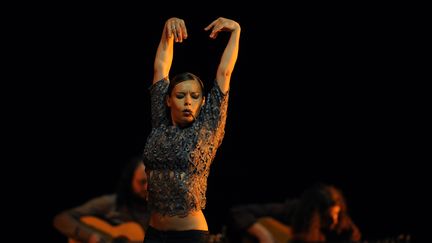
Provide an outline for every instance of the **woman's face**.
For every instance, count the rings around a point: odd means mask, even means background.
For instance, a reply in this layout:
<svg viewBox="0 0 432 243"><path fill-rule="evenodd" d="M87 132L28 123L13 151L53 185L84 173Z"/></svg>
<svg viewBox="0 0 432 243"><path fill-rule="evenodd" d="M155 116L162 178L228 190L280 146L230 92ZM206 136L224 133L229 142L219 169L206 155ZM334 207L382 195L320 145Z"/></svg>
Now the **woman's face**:
<svg viewBox="0 0 432 243"><path fill-rule="evenodd" d="M132 183L132 188L134 193L139 197L146 200L148 192L147 189L147 176L145 172L145 167L143 163L142 163L135 169Z"/></svg>
<svg viewBox="0 0 432 243"><path fill-rule="evenodd" d="M172 123L176 126L184 127L191 123L195 120L199 113L201 107L204 103L204 100L202 92L201 87L198 81L194 80L188 80L177 84L173 89L171 93L167 99L167 104L170 108Z"/></svg>
<svg viewBox="0 0 432 243"><path fill-rule="evenodd" d="M339 217L341 209L342 208L338 205L336 205L329 208L327 213L329 218L329 228L331 229L335 228L339 221Z"/></svg>

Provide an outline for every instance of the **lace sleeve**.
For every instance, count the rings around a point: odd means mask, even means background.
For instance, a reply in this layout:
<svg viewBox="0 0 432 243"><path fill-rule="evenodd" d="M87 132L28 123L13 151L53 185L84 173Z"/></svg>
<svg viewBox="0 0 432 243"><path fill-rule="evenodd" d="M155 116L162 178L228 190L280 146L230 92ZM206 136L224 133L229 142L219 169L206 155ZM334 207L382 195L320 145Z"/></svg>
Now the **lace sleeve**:
<svg viewBox="0 0 432 243"><path fill-rule="evenodd" d="M164 79L160 80L155 83L150 87L151 103L151 116L152 126L153 128L158 127L162 124L168 124L168 118L166 112L165 97L168 87L169 83L168 79L164 78Z"/></svg>
<svg viewBox="0 0 432 243"><path fill-rule="evenodd" d="M218 144L220 144L223 138L227 115L228 99L228 92L225 94L223 94L219 87L215 79L213 86L209 92L204 106L202 111L203 115L204 122L206 123L210 130L215 131L215 135L219 138Z"/></svg>

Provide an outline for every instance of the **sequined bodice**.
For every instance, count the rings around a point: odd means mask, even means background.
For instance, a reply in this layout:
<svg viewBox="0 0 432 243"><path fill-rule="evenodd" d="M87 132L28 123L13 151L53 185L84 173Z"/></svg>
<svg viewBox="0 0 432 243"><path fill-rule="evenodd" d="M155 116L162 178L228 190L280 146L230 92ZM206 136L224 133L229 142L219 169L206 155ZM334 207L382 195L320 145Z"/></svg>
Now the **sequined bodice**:
<svg viewBox="0 0 432 243"><path fill-rule="evenodd" d="M149 173L149 205L151 209L164 215L171 215L185 216L191 211L203 209L206 203L207 178L209 174L210 165L215 157L217 149L220 145L224 136L224 132L227 110L228 94L222 94L216 82L207 97L206 102L196 120L190 127L180 128L169 123L164 102L166 92L169 84L168 80L163 79L154 84L151 88L152 130L147 140L144 151L145 162Z"/></svg>

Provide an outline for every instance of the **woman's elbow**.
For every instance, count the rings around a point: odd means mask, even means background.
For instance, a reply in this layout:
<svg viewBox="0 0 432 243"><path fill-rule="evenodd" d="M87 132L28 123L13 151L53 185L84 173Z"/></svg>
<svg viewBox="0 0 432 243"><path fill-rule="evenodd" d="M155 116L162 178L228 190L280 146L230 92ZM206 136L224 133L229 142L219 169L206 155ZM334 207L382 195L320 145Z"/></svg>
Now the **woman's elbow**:
<svg viewBox="0 0 432 243"><path fill-rule="evenodd" d="M222 79L230 78L232 73L232 70L228 68L219 68L218 71L218 75L217 73L218 77L224 78Z"/></svg>

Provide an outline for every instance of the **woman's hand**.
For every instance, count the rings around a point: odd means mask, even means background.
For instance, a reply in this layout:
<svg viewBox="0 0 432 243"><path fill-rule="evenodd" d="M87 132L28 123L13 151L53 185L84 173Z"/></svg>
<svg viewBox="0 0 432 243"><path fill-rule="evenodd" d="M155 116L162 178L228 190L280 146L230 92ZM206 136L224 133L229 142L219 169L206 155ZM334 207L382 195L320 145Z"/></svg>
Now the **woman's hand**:
<svg viewBox="0 0 432 243"><path fill-rule="evenodd" d="M240 26L236 21L229 19L221 17L220 17L214 21L204 29L207 31L211 29L213 30L211 32L209 37L215 39L217 36L219 32L224 31L232 32L235 30L240 29Z"/></svg>
<svg viewBox="0 0 432 243"><path fill-rule="evenodd" d="M169 38L170 38L174 37L174 41L177 42L181 42L185 39L187 39L187 31L186 26L184 20L176 17L171 17L173 18L168 19L165 24L165 30L168 37Z"/></svg>

